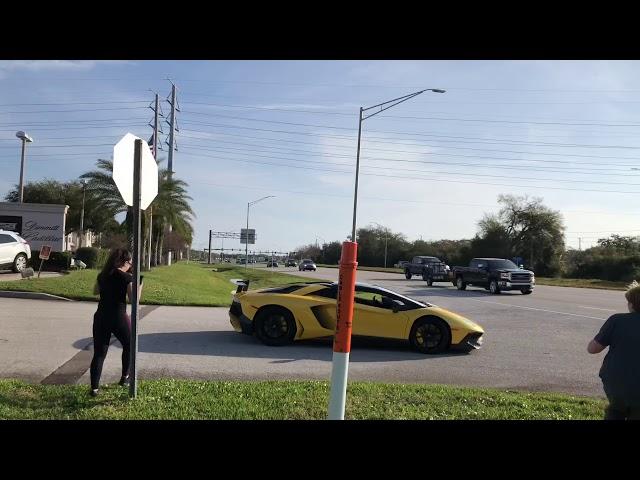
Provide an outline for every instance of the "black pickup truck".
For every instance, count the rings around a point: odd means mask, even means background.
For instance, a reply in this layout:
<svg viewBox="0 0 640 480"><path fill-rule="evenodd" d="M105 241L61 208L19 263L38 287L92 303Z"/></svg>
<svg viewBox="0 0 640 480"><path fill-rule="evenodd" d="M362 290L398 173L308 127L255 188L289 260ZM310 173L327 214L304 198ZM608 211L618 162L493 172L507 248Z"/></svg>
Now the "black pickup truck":
<svg viewBox="0 0 640 480"><path fill-rule="evenodd" d="M453 283L459 290L465 290L468 285L483 287L488 290L493 294L498 294L503 290L519 290L524 294L531 294L535 286L535 279L534 272L518 268L512 261L504 259L492 258L475 258L470 261L469 267L453 267L452 271Z"/></svg>
<svg viewBox="0 0 640 480"><path fill-rule="evenodd" d="M436 257L426 256L417 256L412 259L412 261L404 265L404 271L406 279L411 279L413 275L421 275L424 281L426 281L428 286L432 286L434 281L439 281L446 282L450 281L449 270L448 272L446 264Z"/></svg>

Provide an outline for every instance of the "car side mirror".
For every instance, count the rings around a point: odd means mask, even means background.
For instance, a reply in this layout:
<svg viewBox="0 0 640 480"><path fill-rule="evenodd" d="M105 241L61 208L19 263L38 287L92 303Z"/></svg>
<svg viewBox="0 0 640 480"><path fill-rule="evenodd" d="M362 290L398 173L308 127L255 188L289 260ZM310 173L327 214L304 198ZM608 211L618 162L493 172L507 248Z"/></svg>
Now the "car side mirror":
<svg viewBox="0 0 640 480"><path fill-rule="evenodd" d="M404 305L403 303L398 300L393 299L391 302L392 308L393 313L398 313L398 312Z"/></svg>

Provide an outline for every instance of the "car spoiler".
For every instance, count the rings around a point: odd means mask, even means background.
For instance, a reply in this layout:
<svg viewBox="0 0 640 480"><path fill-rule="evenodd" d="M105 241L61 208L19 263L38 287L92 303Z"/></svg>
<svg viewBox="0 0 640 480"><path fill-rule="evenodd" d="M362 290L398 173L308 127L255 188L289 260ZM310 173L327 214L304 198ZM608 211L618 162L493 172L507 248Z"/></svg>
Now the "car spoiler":
<svg viewBox="0 0 640 480"><path fill-rule="evenodd" d="M237 287L236 291L231 293L236 293L245 292L247 291L250 283L250 280L237 279L230 279L231 283L235 284Z"/></svg>

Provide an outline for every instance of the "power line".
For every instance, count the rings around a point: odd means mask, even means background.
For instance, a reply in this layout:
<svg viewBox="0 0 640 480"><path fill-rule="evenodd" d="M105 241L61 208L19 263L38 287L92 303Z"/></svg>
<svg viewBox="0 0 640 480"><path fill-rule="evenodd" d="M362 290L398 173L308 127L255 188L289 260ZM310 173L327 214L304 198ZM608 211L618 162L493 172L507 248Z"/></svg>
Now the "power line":
<svg viewBox="0 0 640 480"><path fill-rule="evenodd" d="M83 129L90 130L88 129L107 128L115 128L124 127L129 128L134 126L143 127L148 126L146 122L141 124L132 124L130 123L114 125L105 125L97 126L89 125L85 126L69 127L40 128L32 128L29 130L38 132L41 131L64 130L72 130ZM15 132L15 129L11 129L9 130L0 130L0 132Z"/></svg>
<svg viewBox="0 0 640 480"><path fill-rule="evenodd" d="M73 145L35 145L31 147L31 149L36 148L61 148L90 147L111 146L115 146L110 143L108 144L87 144L81 145L77 144ZM15 146L0 146L0 148L5 149L15 149Z"/></svg>
<svg viewBox="0 0 640 480"><path fill-rule="evenodd" d="M54 113L68 113L85 112L108 111L130 110L137 109L142 109L147 107L140 106L138 107L127 107L90 109L82 109L60 110L41 110L37 111L5 112L0 112L0 115L5 114L31 114Z"/></svg>
<svg viewBox="0 0 640 480"><path fill-rule="evenodd" d="M528 155L555 156L585 158L617 159L619 160L640 161L640 158L613 156L587 155L568 153L534 152L514 150L501 150L466 147L453 147L449 146L443 147L436 145L421 143L417 140L413 141L419 143L411 143L381 140L374 140L382 137L367 137L367 143L374 143L433 148L445 148L453 150L463 150L502 153L511 153ZM296 140L266 137L253 137L225 132L207 132L195 130L186 130L195 133L200 133L210 135L218 135L231 136L261 140L274 141L289 143L296 143L320 146L328 146L354 149L343 145L329 144L321 144ZM285 131L258 129L247 127L239 127L234 125L220 124L226 128L233 128L303 135L314 136L325 138L348 139L350 140L355 137L340 135L330 135L314 134L305 132ZM463 155L446 154L439 152L428 152L402 151L405 153L423 153L431 155L468 157ZM376 148L368 145L363 145L363 150L371 150L393 152L400 152L394 148L393 150ZM527 160L525 161L560 163L568 163L572 164L576 162L553 160ZM591 163L585 162L580 162L584 164L602 165L602 162ZM628 167L637 165L614 165ZM189 137L187 138L202 139L199 137ZM472 156L475 158L488 158L486 157L480 157Z"/></svg>
<svg viewBox="0 0 640 480"><path fill-rule="evenodd" d="M387 170L393 168L393 170L415 172L445 174L480 177L503 178L508 178L512 180L513 176L492 175L471 173L425 170L405 169L396 167L366 166L362 168L375 169L383 169ZM571 180L547 178L532 178L529 180L538 181L547 181L567 183L578 183L583 184L585 183L596 184L635 186L640 186L640 184L634 183L609 182L585 180ZM245 155L255 157L268 158L289 161L293 161L313 164L318 165L322 162L287 158L267 155L262 155L250 150L232 149L233 150L243 150L240 152L234 152L235 155ZM224 147L218 148L210 148L198 147L202 150L225 153ZM328 163L325 165L353 167L353 163ZM377 159L380 160L397 161L394 159ZM196 147L186 147L190 149ZM343 170L339 172L345 173Z"/></svg>
<svg viewBox="0 0 640 480"><path fill-rule="evenodd" d="M361 173L364 175L379 177L404 179L409 180L418 180L422 181L427 180L432 181L436 180L441 183L451 183L468 184L487 185L523 188L524 189L528 188L543 189L588 192L610 193L621 194L631 194L635 195L640 194L640 192L609 190L587 189L578 189L563 187L505 184L481 182L476 182L457 180L446 180L436 177L425 177L388 175L369 173ZM330 172L335 173L352 174L352 171L324 169L313 167L306 167L297 165L281 164L270 162L261 162L252 160L238 159L231 159L231 158L205 154L199 154L200 156L228 161L250 163L300 169ZM252 155L256 157L261 155Z"/></svg>
<svg viewBox="0 0 640 480"><path fill-rule="evenodd" d="M28 128L32 126L44 126L52 124L83 123L93 123L116 122L127 121L140 120L140 118L130 117L131 118L115 119L95 119L73 120L69 120L61 121L57 120L37 122L31 122L27 123L23 122L19 123L25 128ZM0 127L5 126L11 126L16 124L16 122L11 122L13 123L1 124L0 123Z"/></svg>
<svg viewBox="0 0 640 480"><path fill-rule="evenodd" d="M444 120L495 123L510 123L525 124L548 125L589 126L639 126L636 124L613 125L608 123L598 123L600 120L589 120L563 119L569 122L582 122L580 123L548 122L526 121L512 121L489 119L479 119L443 118L411 116L403 116L397 115L385 114L380 117L391 119L433 120ZM356 114L355 110L350 112L338 111L323 111L303 109L289 108L268 107L248 105L226 104L215 103L189 102L189 105L211 106L231 108L237 108L262 111L273 111L289 113L297 113L327 115L335 115L352 117ZM191 112L184 112L196 115L207 115L210 113L204 112ZM429 111L433 114L442 114L446 115L452 112L447 112ZM548 119L548 117L537 117L539 118ZM594 123L582 123L584 122L596 122ZM445 104L447 102L438 102Z"/></svg>
<svg viewBox="0 0 640 480"><path fill-rule="evenodd" d="M588 169L577 167L554 167L522 165L504 165L468 163L463 163L446 161L413 160L364 156L367 160L428 164L443 165L474 166L486 168L495 168L521 170L542 171L550 171L564 173L587 174L594 174L612 176L620 176L620 173L602 173L613 171L625 173L625 176L638 176L636 175L629 175L629 169L613 170L609 168L597 169ZM249 143L215 140L215 144L222 143L227 143L231 144L262 148L268 148L278 150L285 154L289 152L321 157L328 158L353 158L353 155L345 154L334 154L328 155L307 150L285 149L278 147L258 145ZM479 158L503 161L535 161L535 160L487 157L479 156L451 155L461 157L477 159ZM216 147L221 149L248 151L247 149L236 149L229 147ZM395 153L399 153L403 152L408 153L419 154L422 152L409 152L401 151L392 151ZM194 146L206 149L205 146L195 144ZM273 153L270 151L259 150L258 152L269 153ZM425 154L438 155L437 153L424 152Z"/></svg>
<svg viewBox="0 0 640 480"><path fill-rule="evenodd" d="M147 103L147 100L136 100L132 101L112 101L90 102L68 102L46 103L10 103L0 104L0 107L13 106L53 106L76 105L92 105L115 104L145 103Z"/></svg>
<svg viewBox="0 0 640 480"><path fill-rule="evenodd" d="M354 131L356 128L348 127L341 127L329 125L308 124L295 122L287 122L272 120L255 119L249 118L218 114L207 114L212 116L240 120L279 124L308 127L341 130ZM568 144L548 142L507 141L507 144L523 144L547 146L562 147L606 148L633 149L637 151L640 147L619 145L604 145L582 144ZM368 132L376 133L391 134L403 136L411 136L432 137L455 138L457 137L438 136L414 132L401 132L374 130L368 130ZM199 122L190 120L182 122L189 124L215 126L204 122ZM505 143L505 139L499 142L483 140L471 143L481 143L485 144L492 143Z"/></svg>

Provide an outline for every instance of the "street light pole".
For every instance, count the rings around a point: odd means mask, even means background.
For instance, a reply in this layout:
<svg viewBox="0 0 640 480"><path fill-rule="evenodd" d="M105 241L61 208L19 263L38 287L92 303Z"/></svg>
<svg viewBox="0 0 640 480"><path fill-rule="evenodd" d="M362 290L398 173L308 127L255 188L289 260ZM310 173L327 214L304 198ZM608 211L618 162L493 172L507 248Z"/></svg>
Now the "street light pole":
<svg viewBox="0 0 640 480"><path fill-rule="evenodd" d="M245 237L246 242L245 253L245 270L247 269L248 265L248 253L249 231L249 210L250 206L268 198L275 198L275 196L271 195L270 196L266 196L254 201L250 202L248 202L247 207L247 216L246 239Z"/></svg>
<svg viewBox="0 0 640 480"><path fill-rule="evenodd" d="M79 247L82 247L84 234L84 217L85 203L86 183L86 179L82 179L83 189L82 206L81 210L80 225L80 232Z"/></svg>
<svg viewBox="0 0 640 480"><path fill-rule="evenodd" d="M21 160L20 176L19 187L19 203L23 203L24 199L24 175L25 157L26 143L30 143L34 141L29 135L22 131L16 132L16 137L22 141Z"/></svg>
<svg viewBox="0 0 640 480"><path fill-rule="evenodd" d="M366 108L360 107L359 118L356 165L355 180L354 203L351 241L356 243L356 226L357 204L359 169L359 163L361 144L361 140L362 122L367 119L408 100L427 91L430 91L436 93L445 93L446 91L442 89L425 89L372 106ZM363 113L379 107L380 109L365 116Z"/></svg>
<svg viewBox="0 0 640 480"><path fill-rule="evenodd" d="M345 280L339 280L338 289L340 293L344 285L349 285L346 288L341 310L339 300L338 307L338 321L336 327L332 365L331 385L328 418L334 420L344 420L351 334L351 324L353 316L353 307L355 283L355 270L357 263L356 224L360 150L361 144L362 122L367 119L427 91L438 93L445 93L445 90L437 89L425 89L366 108L360 106L355 181L353 217L351 239L351 244L347 243L343 244L342 254L345 261L344 265L341 258L341 276L344 268ZM379 109L365 116L364 112L379 108ZM344 315L343 321L340 312ZM350 272L353 266L353 273Z"/></svg>

